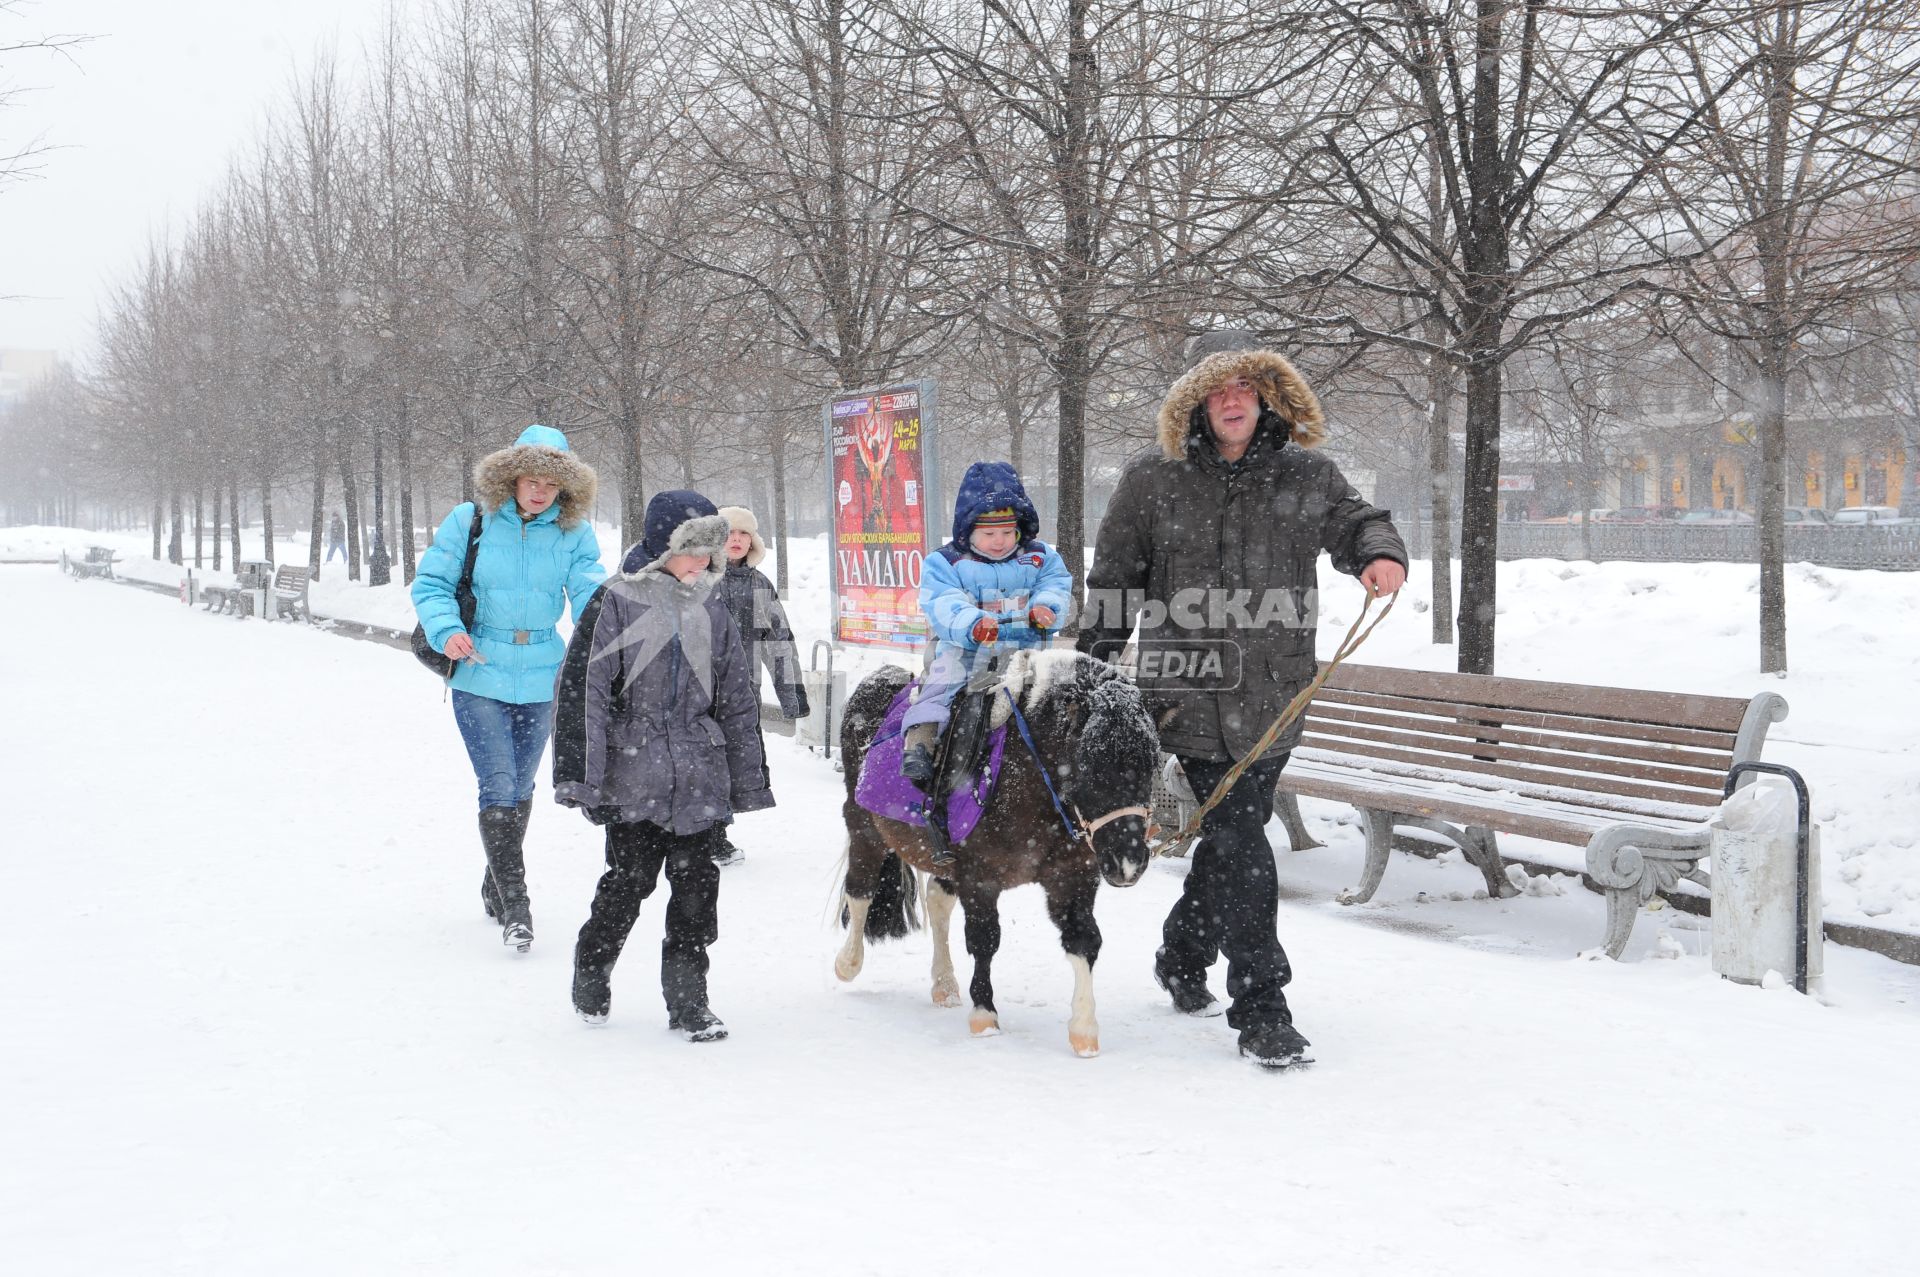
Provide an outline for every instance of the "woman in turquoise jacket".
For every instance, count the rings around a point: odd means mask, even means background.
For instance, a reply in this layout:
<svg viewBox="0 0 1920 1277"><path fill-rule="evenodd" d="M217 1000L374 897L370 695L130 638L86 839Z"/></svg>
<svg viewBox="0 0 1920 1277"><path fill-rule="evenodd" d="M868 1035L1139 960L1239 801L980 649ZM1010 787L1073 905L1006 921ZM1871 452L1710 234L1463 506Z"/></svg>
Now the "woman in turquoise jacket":
<svg viewBox="0 0 1920 1277"><path fill-rule="evenodd" d="M456 661L451 681L454 715L478 780L479 828L487 863L481 894L488 917L502 923L504 943L526 953L533 939L522 848L530 815L536 770L551 733L555 680L567 648L554 626L569 605L576 621L606 576L594 531L587 519L598 486L594 471L574 455L561 431L538 424L527 427L512 446L483 457L475 472L477 503L484 513L472 580L477 609L471 634L463 625L455 598L473 524L476 503L462 503L450 512L420 561L410 596L430 645Z"/></svg>

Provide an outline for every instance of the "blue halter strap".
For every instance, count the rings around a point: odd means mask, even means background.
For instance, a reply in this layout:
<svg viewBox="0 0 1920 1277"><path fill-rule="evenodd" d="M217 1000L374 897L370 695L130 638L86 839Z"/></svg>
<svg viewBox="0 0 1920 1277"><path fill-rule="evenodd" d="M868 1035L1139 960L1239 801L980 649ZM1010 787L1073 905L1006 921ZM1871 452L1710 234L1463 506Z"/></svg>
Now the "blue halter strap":
<svg viewBox="0 0 1920 1277"><path fill-rule="evenodd" d="M1067 814L1051 780L1048 767L1037 749L1029 728L1016 699L1004 685L1001 690L1008 700L1014 722L1022 739L1033 758L1040 776L1070 841L1080 841L1084 836Z"/></svg>

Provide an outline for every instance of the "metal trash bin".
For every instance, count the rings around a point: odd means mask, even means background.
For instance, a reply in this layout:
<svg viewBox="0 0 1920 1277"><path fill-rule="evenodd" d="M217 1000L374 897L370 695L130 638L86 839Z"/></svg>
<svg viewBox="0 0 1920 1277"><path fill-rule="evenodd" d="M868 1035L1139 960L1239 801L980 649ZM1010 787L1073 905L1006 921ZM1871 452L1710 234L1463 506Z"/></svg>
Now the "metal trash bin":
<svg viewBox="0 0 1920 1277"><path fill-rule="evenodd" d="M846 697L845 675L833 669L834 648L825 640L816 640L810 653L809 668L802 673L802 681L809 703L810 713L797 724L797 738L802 745L820 751L830 758L837 743L842 712ZM822 648L826 649L826 663L823 669L819 664L819 655Z"/></svg>
<svg viewBox="0 0 1920 1277"><path fill-rule="evenodd" d="M1769 764L1742 764L1728 782L1730 789L1743 768L1784 774L1793 785L1762 781L1731 792L1710 823L1710 874L1713 969L1723 977L1744 983L1761 984L1770 971L1791 979L1802 993L1823 974L1823 944L1818 831L1810 826L1807 790L1798 774Z"/></svg>

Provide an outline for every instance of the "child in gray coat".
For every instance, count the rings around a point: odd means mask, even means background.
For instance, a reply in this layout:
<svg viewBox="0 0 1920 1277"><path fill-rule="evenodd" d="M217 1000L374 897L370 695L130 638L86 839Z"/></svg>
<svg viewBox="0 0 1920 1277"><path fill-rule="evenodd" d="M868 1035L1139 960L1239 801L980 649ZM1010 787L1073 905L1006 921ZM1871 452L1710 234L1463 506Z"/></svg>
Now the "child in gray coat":
<svg viewBox="0 0 1920 1277"><path fill-rule="evenodd" d="M606 865L576 947L572 1003L589 1024L604 1023L610 1010L610 974L641 908L664 868L672 893L666 912L661 977L671 1027L693 1041L720 1040L728 1031L707 1003L708 948L717 937L718 870L710 854L711 828L734 814L773 806L757 728L758 703L738 634L719 591L728 526L709 500L693 491L658 493L647 506L644 540L628 551L620 574L598 592L574 631L556 687L554 787L556 798L606 827Z"/></svg>

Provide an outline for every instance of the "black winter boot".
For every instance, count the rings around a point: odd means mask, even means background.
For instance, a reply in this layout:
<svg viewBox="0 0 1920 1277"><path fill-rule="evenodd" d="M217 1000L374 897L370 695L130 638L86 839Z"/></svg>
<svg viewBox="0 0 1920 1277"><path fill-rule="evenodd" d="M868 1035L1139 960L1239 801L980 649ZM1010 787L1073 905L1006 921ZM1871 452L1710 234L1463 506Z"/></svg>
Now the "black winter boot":
<svg viewBox="0 0 1920 1277"><path fill-rule="evenodd" d="M583 964L580 954L577 950L572 988L572 1003L577 1015L587 1024L595 1026L604 1025L608 1020L611 998L609 976L607 969L590 960Z"/></svg>
<svg viewBox="0 0 1920 1277"><path fill-rule="evenodd" d="M703 1001L676 1009L670 1013L669 1029L681 1033L688 1041L697 1043L721 1040L728 1036L728 1029Z"/></svg>
<svg viewBox="0 0 1920 1277"><path fill-rule="evenodd" d="M1224 1008L1207 987L1204 977L1194 978L1176 974L1166 962L1166 951L1163 947L1156 954L1153 970L1155 982L1168 993L1175 1008L1183 1014L1199 1018L1209 1018L1221 1015Z"/></svg>
<svg viewBox="0 0 1920 1277"><path fill-rule="evenodd" d="M512 807L487 807L479 815L481 838L486 852L490 875L498 896L504 943L522 953L527 952L534 938L524 872L523 843L532 804L528 802Z"/></svg>
<svg viewBox="0 0 1920 1277"><path fill-rule="evenodd" d="M481 896L484 910L488 920L497 922L501 914L499 894L493 883L491 867L483 868L483 877L481 889Z"/></svg>
<svg viewBox="0 0 1920 1277"><path fill-rule="evenodd" d="M938 745L939 725L932 723L918 723L906 729L901 768L901 774L925 791L934 779L935 757Z"/></svg>
<svg viewBox="0 0 1920 1277"><path fill-rule="evenodd" d="M1289 1022L1282 1021L1269 1025L1247 1028L1240 1033L1239 1053L1263 1068L1278 1070L1313 1063L1309 1042Z"/></svg>

